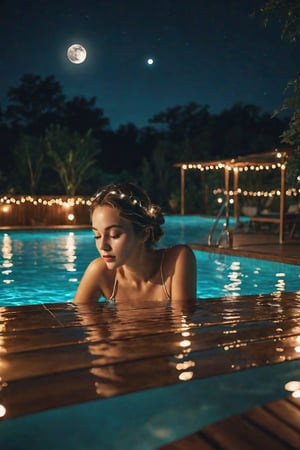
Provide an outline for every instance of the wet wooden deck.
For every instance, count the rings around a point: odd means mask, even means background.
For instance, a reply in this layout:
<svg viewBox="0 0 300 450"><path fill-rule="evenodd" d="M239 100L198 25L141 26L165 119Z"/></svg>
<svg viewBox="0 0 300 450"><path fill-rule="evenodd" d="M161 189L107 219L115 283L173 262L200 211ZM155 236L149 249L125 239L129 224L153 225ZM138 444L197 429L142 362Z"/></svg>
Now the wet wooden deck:
<svg viewBox="0 0 300 450"><path fill-rule="evenodd" d="M160 450L251 450L265 450L270 449L275 450L300 449L300 399L291 397L271 402L262 406L254 407L239 415L232 416L208 426L189 436L167 445L160 447Z"/></svg>
<svg viewBox="0 0 300 450"><path fill-rule="evenodd" d="M58 408L104 400L122 395L191 382L227 374L253 372L253 378L257 368L271 366L275 368L291 361L298 363L298 382L300 379L300 288L298 293L279 293L265 295L203 300L183 305L147 302L140 304L114 304L100 303L93 307L76 307L70 303L50 304L19 307L0 307L0 449L19 449L11 430L25 438L28 448L37 448L24 431L19 430L17 420ZM300 423L299 400L291 397L282 387L282 393L276 401L258 404L248 410L201 427L188 436L181 435L177 440L162 435L155 447L139 446L135 448L196 449L267 449L300 448ZM259 238L257 234L252 242L242 234L234 236L233 249L209 249L215 251L246 255L300 264L300 242L295 239L280 246L272 236ZM63 437L63 448L67 449L67 438Z"/></svg>
<svg viewBox="0 0 300 450"><path fill-rule="evenodd" d="M300 265L300 238L299 234L294 238L289 238L287 234L283 243L279 245L278 234L265 232L263 233L246 233L233 231L233 240L231 248L217 247L194 243L193 247L201 250L238 256L242 256L273 261L277 261L286 263Z"/></svg>

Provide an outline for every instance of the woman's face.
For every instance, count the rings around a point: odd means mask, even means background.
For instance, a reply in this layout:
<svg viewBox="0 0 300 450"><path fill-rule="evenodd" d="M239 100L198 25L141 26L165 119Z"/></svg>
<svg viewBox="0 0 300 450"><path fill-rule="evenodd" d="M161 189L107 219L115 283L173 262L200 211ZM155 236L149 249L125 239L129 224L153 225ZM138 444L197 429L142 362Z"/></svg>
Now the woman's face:
<svg viewBox="0 0 300 450"><path fill-rule="evenodd" d="M121 217L119 212L117 209L105 205L101 206L97 206L93 212L92 217L92 228L94 232L96 241L96 246L101 256L106 263L109 269L114 269L123 265L133 262L141 248L143 241L134 231L132 223L128 220Z"/></svg>

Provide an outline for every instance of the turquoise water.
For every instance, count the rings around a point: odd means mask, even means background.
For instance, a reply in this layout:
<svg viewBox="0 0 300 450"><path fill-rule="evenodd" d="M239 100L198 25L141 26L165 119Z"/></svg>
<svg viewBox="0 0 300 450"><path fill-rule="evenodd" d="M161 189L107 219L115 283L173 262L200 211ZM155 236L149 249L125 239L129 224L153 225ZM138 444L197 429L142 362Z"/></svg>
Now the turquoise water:
<svg viewBox="0 0 300 450"><path fill-rule="evenodd" d="M0 306L5 306L72 301L75 292L85 268L92 259L98 256L95 245L93 234L90 230L66 230L62 231L54 230L29 231L1 231L0 236L0 281L1 291ZM257 260L251 258L235 257L207 252L195 251L197 262L197 298L207 298L279 292L288 291L298 291L300 287L300 266ZM165 235L159 245L163 246L178 243L205 243L213 220L208 218L172 216L166 218Z"/></svg>

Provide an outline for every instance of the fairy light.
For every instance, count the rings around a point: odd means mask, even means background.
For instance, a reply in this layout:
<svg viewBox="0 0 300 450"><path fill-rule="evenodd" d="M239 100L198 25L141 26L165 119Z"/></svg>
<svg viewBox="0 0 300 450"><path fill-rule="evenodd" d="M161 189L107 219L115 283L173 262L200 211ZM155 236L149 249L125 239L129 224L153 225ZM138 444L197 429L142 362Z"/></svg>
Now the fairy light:
<svg viewBox="0 0 300 450"><path fill-rule="evenodd" d="M6 414L6 409L4 405L0 404L0 417L4 417Z"/></svg>
<svg viewBox="0 0 300 450"><path fill-rule="evenodd" d="M36 206L38 205L51 206L55 204L59 206L71 207L77 205L90 205L92 198L73 197L65 198L60 198L54 197L49 199L48 197L43 197L23 196L19 198L13 197L9 197L6 195L1 197L0 198L0 204L11 205L9 204L19 205L23 204L28 203L32 204Z"/></svg>
<svg viewBox="0 0 300 450"><path fill-rule="evenodd" d="M257 172L266 170L266 171L278 169L286 169L286 161L276 162L264 162L256 163L252 162L246 163L240 162L237 160L232 160L225 163L221 161L202 163L197 162L193 163L181 163L175 164L176 167L180 167L184 170L194 170L207 171L223 169L224 168L230 171L232 170L242 172L253 171L257 171ZM300 181L300 175L299 179Z"/></svg>
<svg viewBox="0 0 300 450"><path fill-rule="evenodd" d="M39 211L42 209L45 222L48 222L47 216L45 210L54 208L53 214L51 211L49 218L50 223L53 224L70 223L74 224L78 222L89 223L89 216L88 209L91 205L92 201L92 197L70 197L64 196L61 197L21 195L3 195L0 199L0 218L2 216L4 222L3 225L8 226L19 224L20 219L19 218L18 208L21 208L21 215L27 221L26 216L30 216L30 220L35 219L35 207ZM67 215L60 215L62 211L66 211ZM41 213L41 212L38 213L38 217ZM86 213L84 210L86 206Z"/></svg>

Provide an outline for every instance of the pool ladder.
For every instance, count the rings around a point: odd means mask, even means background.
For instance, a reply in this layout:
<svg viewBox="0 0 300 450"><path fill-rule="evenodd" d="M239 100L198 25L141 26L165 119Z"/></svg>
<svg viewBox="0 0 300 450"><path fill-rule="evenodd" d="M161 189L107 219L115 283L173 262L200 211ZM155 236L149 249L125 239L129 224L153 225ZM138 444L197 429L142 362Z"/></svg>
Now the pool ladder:
<svg viewBox="0 0 300 450"><path fill-rule="evenodd" d="M220 219L223 214L223 213L225 209L225 214L226 220L224 226L224 227L219 234L217 238L215 246L220 247L232 248L232 234L229 227L229 204L227 200L223 202L222 203L220 209L214 223L213 224L209 232L208 239L208 245L211 246L215 244L212 244L212 238ZM225 237L225 244L221 244L224 240Z"/></svg>

